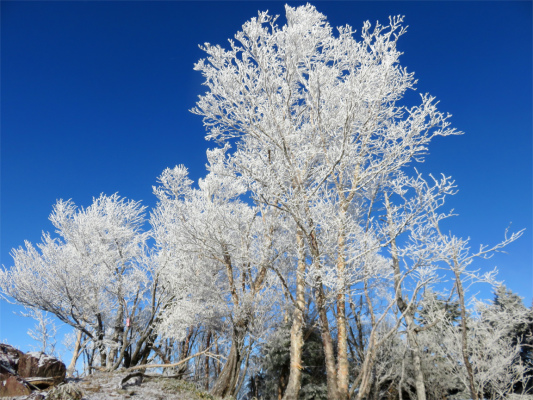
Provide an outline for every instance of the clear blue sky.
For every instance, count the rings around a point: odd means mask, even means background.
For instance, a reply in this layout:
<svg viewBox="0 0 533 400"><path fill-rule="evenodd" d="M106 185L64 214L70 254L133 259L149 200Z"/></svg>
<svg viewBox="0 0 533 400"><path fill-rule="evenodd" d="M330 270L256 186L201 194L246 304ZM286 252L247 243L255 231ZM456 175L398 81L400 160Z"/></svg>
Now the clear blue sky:
<svg viewBox="0 0 533 400"><path fill-rule="evenodd" d="M89 1L27 2L1 1L1 264L11 266L10 250L26 241L40 242L41 232L54 230L47 218L57 198L72 199L79 205L88 206L95 195L116 193L152 206L156 203L151 188L164 168L185 163L195 180L204 174L206 143L201 118L188 112L203 89L201 75L193 70L193 64L203 56L197 45L206 42L224 44L260 9L283 15L285 2L129 2ZM493 244L501 240L510 221L514 229L527 228L525 235L508 248L508 255L500 255L478 266L483 269L498 265L501 278L530 305L533 290L532 231L532 5L531 1L449 2L340 2L313 2L334 26L349 24L359 30L364 20L388 22L388 15L405 14L409 30L399 43L402 64L417 75L419 92L429 92L441 100L440 109L453 114L452 124L466 135L435 140L425 164L417 166L424 172L452 174L459 186L459 194L448 204L460 215L446 226L460 236L471 238L474 249L481 243ZM27 350L31 340L25 333L34 322L12 314L19 308L1 302L0 338Z"/></svg>

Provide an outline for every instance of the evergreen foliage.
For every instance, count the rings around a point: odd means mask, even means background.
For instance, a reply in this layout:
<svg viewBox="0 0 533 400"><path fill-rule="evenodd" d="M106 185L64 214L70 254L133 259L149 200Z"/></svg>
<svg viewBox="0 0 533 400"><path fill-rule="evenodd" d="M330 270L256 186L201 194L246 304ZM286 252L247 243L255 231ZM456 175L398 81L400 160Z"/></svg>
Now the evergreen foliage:
<svg viewBox="0 0 533 400"><path fill-rule="evenodd" d="M515 393L530 392L533 388L533 306L528 309L523 303L523 299L504 285L500 285L495 290L493 303L500 311L508 316L507 321L513 321L509 324L507 335L510 339L513 346L520 346L519 358L515 360L515 364L523 364L528 370L525 382L517 383L514 388ZM524 315L523 319L514 320L514 316L519 314Z"/></svg>
<svg viewBox="0 0 533 400"><path fill-rule="evenodd" d="M250 397L254 396L258 398L273 399L283 396L289 377L290 355L290 325L286 324L280 326L271 336L261 351L262 360L259 373L251 377L248 385ZM302 358L302 388L300 393L301 399L306 400L318 399L317 400L327 399L326 375L324 353L320 333L317 327L309 323L304 328L304 336L305 340Z"/></svg>

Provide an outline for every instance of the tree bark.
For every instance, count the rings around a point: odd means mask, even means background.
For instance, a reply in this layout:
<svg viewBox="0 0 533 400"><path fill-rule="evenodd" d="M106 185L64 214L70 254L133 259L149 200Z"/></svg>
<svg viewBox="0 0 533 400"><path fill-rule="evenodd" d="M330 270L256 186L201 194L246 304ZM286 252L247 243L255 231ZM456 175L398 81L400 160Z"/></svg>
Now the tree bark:
<svg viewBox="0 0 533 400"><path fill-rule="evenodd" d="M188 357L190 349L190 345L191 339L194 333L194 326L192 326L188 328L189 330L187 335L185 341L183 341L181 345L180 358L181 359ZM188 366L187 364L183 364L177 369L176 373L179 374L185 374L187 371Z"/></svg>
<svg viewBox="0 0 533 400"><path fill-rule="evenodd" d="M375 354L375 332L373 328L369 336L368 345L368 350L366 355L358 377L359 382L359 390L357 396L357 400L365 400L370 390L371 380L371 371L373 366ZM352 392L355 388L355 384L353 385Z"/></svg>
<svg viewBox="0 0 533 400"><path fill-rule="evenodd" d="M418 400L426 400L426 392L422 367L420 353L420 348L417 341L416 337L416 333L408 328L408 341L413 353L413 365L415 373L415 386Z"/></svg>
<svg viewBox="0 0 533 400"><path fill-rule="evenodd" d="M97 324L98 322L97 331L97 337L98 343L97 345L99 350L100 358L100 366L102 367L106 367L106 365L107 355L105 346L103 342L104 336L104 329L101 314L97 314Z"/></svg>
<svg viewBox="0 0 533 400"><path fill-rule="evenodd" d="M204 363L205 373L205 390L208 391L209 389L209 357L206 356L205 359ZM209 349L210 347L211 335L211 331L208 331L206 341L206 349Z"/></svg>
<svg viewBox="0 0 533 400"><path fill-rule="evenodd" d="M457 290L460 303L461 323L461 328L462 332L461 339L461 346L463 359L467 373L469 381L469 387L472 400L478 400L479 398L478 394L475 388L473 369L468 356L468 341L466 319L466 315L464 293L459 270L459 265L456 257L454 255L454 267L455 283Z"/></svg>
<svg viewBox="0 0 533 400"><path fill-rule="evenodd" d="M328 400L337 400L339 396L337 384L337 375L333 342L330 331L326 308L325 307L325 295L322 283L319 283L317 290L317 306L319 315L321 334L326 362L327 383L328 393Z"/></svg>
<svg viewBox="0 0 533 400"><path fill-rule="evenodd" d="M302 231L298 228L297 235L298 257L296 295L296 301L291 330L290 371L289 380L285 391L284 400L297 400L301 386L301 370L302 350L304 343L303 332L305 300L305 268L306 270L304 243L304 239ZM277 394L281 400L281 392Z"/></svg>
<svg viewBox="0 0 533 400"><path fill-rule="evenodd" d="M241 350L243 335L239 331L234 331L232 344L227 361L216 381L211 391L212 395L220 397L233 396L239 375L242 358Z"/></svg>
<svg viewBox="0 0 533 400"><path fill-rule="evenodd" d="M111 340L115 343L116 347L111 348L109 355L108 361L112 364L116 363L116 357L119 352L119 348L123 347L122 346L122 338L124 331L123 319L124 317L124 311L119 298L119 309L115 321L114 331Z"/></svg>
<svg viewBox="0 0 533 400"><path fill-rule="evenodd" d="M75 370L76 363L80 353L81 345L83 333L81 330L78 330L76 338L76 341L75 346L70 364L67 370L67 376L72 378Z"/></svg>
<svg viewBox="0 0 533 400"><path fill-rule="evenodd" d="M349 400L349 374L348 351L346 319L346 304L345 271L346 267L345 254L345 237L344 226L341 226L339 231L338 244L337 277L338 275L337 314L337 330L338 334L337 353L337 381L339 400ZM341 215L341 222L345 220L345 211L343 207Z"/></svg>
<svg viewBox="0 0 533 400"><path fill-rule="evenodd" d="M337 376L334 347L330 331L326 307L326 298L323 285L320 278L316 283L316 304L319 316L322 341L323 342L326 366L328 400L338 400L339 396L337 382ZM310 238L310 246L313 259L313 262L319 262L320 253L317 241L314 233L311 233Z"/></svg>

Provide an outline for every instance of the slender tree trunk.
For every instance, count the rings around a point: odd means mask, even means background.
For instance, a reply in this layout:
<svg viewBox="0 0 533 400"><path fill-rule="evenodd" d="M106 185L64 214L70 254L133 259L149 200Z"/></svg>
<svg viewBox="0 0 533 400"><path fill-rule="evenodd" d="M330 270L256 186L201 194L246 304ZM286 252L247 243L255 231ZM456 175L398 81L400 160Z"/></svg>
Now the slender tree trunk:
<svg viewBox="0 0 533 400"><path fill-rule="evenodd" d="M282 400L283 398L283 394L285 387L285 376L282 374L281 373L278 379L278 385L277 389L278 393L278 400ZM286 394L286 391L285 392Z"/></svg>
<svg viewBox="0 0 533 400"><path fill-rule="evenodd" d="M413 330L409 328L409 325L414 324L412 316L409 316L408 326L408 330L407 335L408 337L408 341L413 353L413 366L415 374L415 386L418 400L426 400L426 392L420 353L420 348L418 342L416 338L416 334Z"/></svg>
<svg viewBox="0 0 533 400"><path fill-rule="evenodd" d="M142 335L136 343L135 348L131 356L131 365L135 366L140 364L145 357L146 352L150 353L153 347L153 344L157 336L153 334L153 325L150 324L151 327L145 329Z"/></svg>
<svg viewBox="0 0 533 400"><path fill-rule="evenodd" d="M388 224L390 229L392 266L394 273L394 286L397 308L404 314L404 318L407 324L407 337L409 345L413 353L413 365L415 372L415 384L418 400L426 400L426 392L421 362L420 348L416 339L414 312L413 310L408 310L408 306L403 297L401 285L401 278L400 263L398 253L394 223L390 211L390 206L388 198L385 198L388 218Z"/></svg>
<svg viewBox="0 0 533 400"><path fill-rule="evenodd" d="M72 377L74 373L77 360L79 356L80 352L83 333L81 330L78 330L76 337L76 341L75 346L70 364L67 370L67 375L68 377Z"/></svg>
<svg viewBox="0 0 533 400"><path fill-rule="evenodd" d="M454 257L454 266L455 282L458 294L460 304L461 320L461 328L462 332L461 339L461 346L463 359L468 376L469 382L469 387L472 400L478 400L479 398L478 394L475 388L473 369L468 356L468 341L466 319L466 315L464 293L459 270L459 266L456 257Z"/></svg>
<svg viewBox="0 0 533 400"><path fill-rule="evenodd" d="M302 231L298 228L297 235L298 257L296 295L296 302L293 314L293 318L291 330L290 365L290 372L289 379L283 400L297 400L301 386L301 368L302 350L304 343L303 332L305 300L305 271L306 267L305 258L304 240ZM282 395L278 390L278 398Z"/></svg>
<svg viewBox="0 0 533 400"><path fill-rule="evenodd" d="M124 358L123 356L124 362L124 367L126 368L130 368L131 364L131 357L130 353L131 349L131 346L128 345L124 352Z"/></svg>
<svg viewBox="0 0 533 400"><path fill-rule="evenodd" d="M89 351L86 347L83 352L84 353L86 358L87 368L89 372L89 374L92 374L94 369L93 367L93 363L95 350L93 349L89 355Z"/></svg>
<svg viewBox="0 0 533 400"><path fill-rule="evenodd" d="M328 400L337 400L339 396L337 384L337 378L335 358L334 350L334 346L330 331L326 308L325 307L325 296L322 284L320 283L317 289L317 305L320 322L321 334L326 362L327 383L328 393Z"/></svg>
<svg viewBox="0 0 533 400"><path fill-rule="evenodd" d="M373 383L374 389L372 395L373 400L379 400L379 391L380 383L379 378L378 380L376 376ZM375 374L375 371L374 372Z"/></svg>
<svg viewBox="0 0 533 400"><path fill-rule="evenodd" d="M237 396L241 389L245 379L248 370L249 364L250 356L252 352L253 340L251 339L250 338L248 348L246 351L246 356L244 360L244 368L243 366L242 371L240 374L240 378L238 379L238 383L234 392L235 396Z"/></svg>
<svg viewBox="0 0 533 400"><path fill-rule="evenodd" d="M232 345L225 365L213 386L211 393L212 395L221 397L223 398L227 396L233 396L239 375L242 358L241 350L243 335L239 331L234 331Z"/></svg>
<svg viewBox="0 0 533 400"><path fill-rule="evenodd" d="M407 310L407 305L404 300L402 294L400 279L399 261L397 257L397 252L395 240L392 240L391 243L394 273L395 275L395 282L396 300L398 308L401 312L405 314L404 317L407 324L407 339L413 355L413 366L415 374L415 385L417 396L417 400L426 400L426 392L422 367L420 350L414 329L415 327L415 322L412 310Z"/></svg>
<svg viewBox="0 0 533 400"><path fill-rule="evenodd" d="M407 349L406 349L402 358L401 372L400 379L398 385L398 398L399 400L403 400L403 395L402 393L404 385L405 369L405 360L406 356L408 353Z"/></svg>
<svg viewBox="0 0 533 400"><path fill-rule="evenodd" d="M219 375L220 377L221 369L221 364L220 362L216 362L216 364L214 359L213 361L215 364L214 363L214 367L216 376L217 379ZM219 350L218 341L218 335L215 335L215 354L218 355L220 354Z"/></svg>
<svg viewBox="0 0 533 400"><path fill-rule="evenodd" d="M127 349L130 344L128 339L128 335L132 327L127 327L125 331L124 329L121 335L121 339L119 340L120 346L120 351L118 354L118 356L112 365L109 366L108 370L112 371L117 369L120 365L124 358L125 367L127 368L131 365L131 361L128 354L128 361L126 362Z"/></svg>
<svg viewBox="0 0 533 400"><path fill-rule="evenodd" d="M194 328L195 327L191 326L186 337L185 341L182 342L181 346L180 359L182 359L186 358L189 354L190 347L190 342L194 332ZM188 364L186 363L181 365L180 365L176 372L178 374L184 374L186 373L188 368Z"/></svg>
<svg viewBox="0 0 533 400"><path fill-rule="evenodd" d="M105 368L106 367L107 355L105 346L103 342L104 336L104 329L101 314L97 314L97 324L98 322L97 331L97 338L98 342L97 346L98 346L100 357L100 366Z"/></svg>
<svg viewBox="0 0 533 400"><path fill-rule="evenodd" d="M124 311L119 301L119 308L118 313L116 317L113 335L111 339L116 346L111 348L108 359L109 363L113 364L117 361L115 359L119 351L122 346L120 344L124 330L123 319L124 315Z"/></svg>
<svg viewBox="0 0 533 400"><path fill-rule="evenodd" d="M209 389L209 357L206 356L205 359L204 367L205 371L205 390L208 391ZM207 335L206 342L206 349L209 349L210 347L211 335L211 331L209 331Z"/></svg>
<svg viewBox="0 0 533 400"><path fill-rule="evenodd" d="M370 391L371 381L371 373L373 366L374 362L375 350L375 332L376 331L372 330L369 337L368 346L368 350L364 360L363 364L359 373L360 374L359 381L360 381L359 388L357 396L357 400L364 400L368 395Z"/></svg>
<svg viewBox="0 0 533 400"><path fill-rule="evenodd" d="M328 400L338 400L339 396L337 382L337 374L336 367L334 346L330 331L326 307L326 298L323 285L320 279L316 283L316 302L320 323L321 334L324 350L326 367L328 396ZM314 233L312 232L310 236L310 245L313 262L319 262L320 250Z"/></svg>
<svg viewBox="0 0 533 400"><path fill-rule="evenodd" d="M338 333L337 354L337 380L339 400L348 400L349 396L349 375L348 352L346 317L345 271L346 267L345 256L345 237L344 226L341 226L338 239L338 249L337 272L338 279L337 310L337 329ZM341 217L344 223L345 211Z"/></svg>
<svg viewBox="0 0 533 400"><path fill-rule="evenodd" d="M141 356L143 345L147 339L151 334L151 329L148 330L150 331L144 333L139 339L136 343L131 355L131 365L133 366L138 365L139 362L142 357Z"/></svg>

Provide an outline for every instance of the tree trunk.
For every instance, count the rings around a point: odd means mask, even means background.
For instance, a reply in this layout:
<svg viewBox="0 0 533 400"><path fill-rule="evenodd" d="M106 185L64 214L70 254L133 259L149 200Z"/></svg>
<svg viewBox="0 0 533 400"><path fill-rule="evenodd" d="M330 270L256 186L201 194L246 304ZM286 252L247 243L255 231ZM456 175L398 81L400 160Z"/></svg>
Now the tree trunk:
<svg viewBox="0 0 533 400"><path fill-rule="evenodd" d="M460 304L461 322L461 328L462 332L461 339L461 344L463 359L467 373L469 381L469 387L472 400L478 400L479 398L478 394L475 388L473 369L468 356L468 343L465 306L464 293L459 270L459 265L456 257L454 255L454 266L455 282L458 294Z"/></svg>
<svg viewBox="0 0 533 400"><path fill-rule="evenodd" d="M221 364L220 362L216 362L213 359L215 372L215 376L217 379L219 375L220 377L221 369ZM220 354L219 350L218 341L218 335L215 335L215 354L218 355Z"/></svg>
<svg viewBox="0 0 533 400"><path fill-rule="evenodd" d="M413 365L415 372L415 384L418 400L426 400L426 393L421 363L420 350L416 338L414 314L414 310L408 310L408 306L403 297L401 283L401 272L397 246L395 229L390 210L389 198L385 197L387 210L388 222L390 230L389 234L391 239L390 245L391 249L392 264L394 275L394 287L397 307L402 314L404 314L404 318L407 324L407 339L413 353Z"/></svg>
<svg viewBox="0 0 533 400"><path fill-rule="evenodd" d="M364 400L368 395L370 391L371 381L371 373L373 366L374 362L375 350L375 333L374 328L370 334L368 345L368 350L361 368L358 379L360 382L359 386L359 390L356 399L359 400ZM355 387L353 387L352 392L354 391Z"/></svg>
<svg viewBox="0 0 533 400"><path fill-rule="evenodd" d="M109 366L108 370L111 371L115 370L121 365L123 358L126 369L130 367L131 361L128 354L128 359L126 363L126 359L127 349L130 344L128 338L128 334L130 333L131 327L127 327L122 333L119 341L120 345L120 351L118 354L118 356L112 365Z"/></svg>
<svg viewBox="0 0 533 400"><path fill-rule="evenodd" d="M154 343L157 339L157 334L155 333L151 333L151 335L147 338L145 338L145 343L144 347L137 355L136 361L135 364L132 360L132 365L142 365L146 363L149 357L149 356L153 349Z"/></svg>
<svg viewBox="0 0 533 400"><path fill-rule="evenodd" d="M349 375L348 350L346 320L345 284L345 270L346 266L345 257L345 237L344 226L341 225L338 240L338 249L337 272L338 279L337 310L337 329L338 333L337 354L337 380L339 400L349 400ZM342 221L344 221L345 209L341 215Z"/></svg>
<svg viewBox="0 0 533 400"><path fill-rule="evenodd" d="M398 309L405 314L404 318L407 324L407 339L413 355L413 366L415 374L415 385L417 396L417 400L426 400L426 393L421 361L420 350L414 329L415 327L415 322L412 310L407 310L407 305L402 296L401 285L399 281L399 262L397 257L397 253L395 240L392 240L391 244L393 257L393 266L395 270L395 287Z"/></svg>
<svg viewBox="0 0 533 400"><path fill-rule="evenodd" d="M231 349L227 360L211 391L212 395L223 398L227 396L233 396L239 375L242 358L241 350L243 335L239 331L234 331Z"/></svg>
<svg viewBox="0 0 533 400"><path fill-rule="evenodd" d="M109 363L114 364L117 362L116 357L122 347L122 338L124 331L123 319L124 313L122 306L119 306L119 310L115 322L114 332L113 333L112 340L116 347L111 348L109 356Z"/></svg>
<svg viewBox="0 0 533 400"><path fill-rule="evenodd" d="M106 365L107 355L105 346L103 342L104 336L104 329L101 314L97 314L97 324L98 322L97 331L97 339L98 341L97 346L99 350L100 358L100 366L104 368L106 367Z"/></svg>
<svg viewBox="0 0 533 400"><path fill-rule="evenodd" d="M322 284L320 283L317 289L318 294L317 297L317 306L319 315L321 334L326 362L327 383L328 393L328 400L335 400L339 399L339 396L337 384L337 378L335 358L334 350L334 346L330 331L326 308L325 307L325 296Z"/></svg>
<svg viewBox="0 0 533 400"><path fill-rule="evenodd" d="M413 365L415 373L415 386L418 400L426 400L426 393L422 365L421 363L420 350L416 337L416 333L412 330L410 330L408 325L408 341L413 353ZM411 315L409 319L413 320L412 319ZM411 323L415 323L412 320ZM410 322L407 323L410 324Z"/></svg>
<svg viewBox="0 0 533 400"><path fill-rule="evenodd" d="M285 376L282 374L281 373L278 379L278 385L277 389L278 393L278 400L282 400L283 398L283 394L285 387Z"/></svg>
<svg viewBox="0 0 533 400"><path fill-rule="evenodd" d="M293 320L291 330L290 365L290 372L289 379L283 400L297 400L301 386L301 368L302 350L304 343L303 332L305 300L305 271L306 267L305 260L304 240L302 231L299 229L297 233L298 257L296 295L296 302L293 314ZM281 391L277 395L281 400Z"/></svg>
<svg viewBox="0 0 533 400"><path fill-rule="evenodd" d="M192 336L193 336L194 332L194 326L191 326L186 337L185 341L183 341L181 345L180 358L181 359L188 357L191 346L190 344ZM176 374L181 375L185 374L186 373L188 368L188 364L184 364L180 365L178 369L176 370Z"/></svg>
<svg viewBox="0 0 533 400"><path fill-rule="evenodd" d="M81 330L78 330L76 338L75 348L74 349L72 357L71 362L67 370L67 376L69 377L73 377L77 360L79 356L80 352L81 345L83 333Z"/></svg>
<svg viewBox="0 0 533 400"><path fill-rule="evenodd" d="M124 367L126 368L130 368L131 364L131 356L130 354L131 346L128 346L126 349L125 348L123 360L124 358Z"/></svg>
<svg viewBox="0 0 533 400"><path fill-rule="evenodd" d="M328 400L338 400L339 396L337 382L337 376L334 347L330 331L326 307L326 299L323 285L319 277L316 283L316 306L318 311L320 323L321 335L324 348L325 360L326 364L327 384ZM310 246L313 262L319 263L320 256L320 252L317 240L315 234L312 232L309 239Z"/></svg>
<svg viewBox="0 0 533 400"><path fill-rule="evenodd" d="M93 349L89 355L89 351L86 347L83 351L83 354L84 352L86 358L87 368L89 372L89 374L92 374L94 369L93 367L93 363L95 350Z"/></svg>
<svg viewBox="0 0 533 400"><path fill-rule="evenodd" d="M135 345L135 349L131 355L131 359L130 364L134 366L139 365L141 361L144 357L145 351L151 351L153 345L153 341L155 340L153 332L153 326L146 329L145 330L137 341Z"/></svg>
<svg viewBox="0 0 533 400"><path fill-rule="evenodd" d="M209 389L209 357L206 356L205 359L204 363L205 375L205 390L208 391ZM209 331L207 335L206 342L206 349L209 349L210 347L211 335L211 331Z"/></svg>

